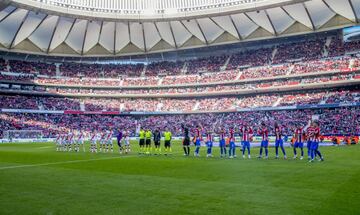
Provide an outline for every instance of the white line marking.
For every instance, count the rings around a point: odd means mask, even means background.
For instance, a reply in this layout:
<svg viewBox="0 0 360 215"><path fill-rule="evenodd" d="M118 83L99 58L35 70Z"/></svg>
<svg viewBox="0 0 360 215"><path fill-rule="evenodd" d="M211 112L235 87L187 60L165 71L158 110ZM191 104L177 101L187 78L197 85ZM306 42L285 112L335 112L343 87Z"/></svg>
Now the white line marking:
<svg viewBox="0 0 360 215"><path fill-rule="evenodd" d="M60 162L44 163L35 164L23 165L18 165L10 166L0 167L0 170L11 169L19 168L32 167L45 166L61 164L74 163L88 162L92 161L105 160L115 159L122 158L131 157L135 157L135 155L128 155L128 156L110 157L94 159L78 160L64 161Z"/></svg>
<svg viewBox="0 0 360 215"><path fill-rule="evenodd" d="M39 147L39 149L52 148L54 147L52 146L42 146L44 147Z"/></svg>

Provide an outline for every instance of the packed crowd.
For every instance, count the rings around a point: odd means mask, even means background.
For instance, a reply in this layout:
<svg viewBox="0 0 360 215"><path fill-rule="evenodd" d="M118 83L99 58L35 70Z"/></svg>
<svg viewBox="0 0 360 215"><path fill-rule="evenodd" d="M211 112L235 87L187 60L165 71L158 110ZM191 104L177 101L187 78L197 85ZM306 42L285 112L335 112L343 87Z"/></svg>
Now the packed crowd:
<svg viewBox="0 0 360 215"><path fill-rule="evenodd" d="M11 109L58 110L80 110L81 104L85 104L83 110L88 111L140 111L155 112L168 111L172 112L183 111L226 111L233 110L237 108L250 108L280 106L286 106L308 104L318 104L322 101L329 103L335 103L358 102L360 96L358 90L351 91L347 90L339 90L341 91L324 92L326 91L318 92L298 93L276 94L253 95L237 97L203 98L191 99L187 98L183 99L167 99L163 98L155 99L115 99L93 98L75 99L77 98L43 97L10 96L4 95L0 95L0 108Z"/></svg>
<svg viewBox="0 0 360 215"><path fill-rule="evenodd" d="M226 129L233 126L239 126L246 123L256 131L262 121L266 122L270 129L270 135L274 135L274 131L273 126L276 121L284 128L285 134L290 135L295 126L304 125L314 116L318 116L322 134L326 135L341 134L355 134L360 135L360 107L353 107L351 108L321 109L314 109L283 111L268 111L242 112L215 114L172 115L150 116L120 116L98 115L86 115L52 114L10 113L0 113L0 131L13 130L42 130L45 137L54 137L60 133L66 133L70 129L86 131L90 132L96 130L110 130L114 129L129 130L132 136L136 134L136 129L140 126L144 128L158 128L162 131L167 126L174 135L182 135L181 124L185 124L193 128L200 123L206 130L214 130L223 127ZM0 137L4 134L0 133Z"/></svg>
<svg viewBox="0 0 360 215"><path fill-rule="evenodd" d="M325 43L325 38L317 38L319 39L315 39L311 40L311 39L301 42L288 43L282 44L277 47L277 52L275 56L274 55L273 63L275 64L284 63L295 60L310 60L319 59L322 57Z"/></svg>

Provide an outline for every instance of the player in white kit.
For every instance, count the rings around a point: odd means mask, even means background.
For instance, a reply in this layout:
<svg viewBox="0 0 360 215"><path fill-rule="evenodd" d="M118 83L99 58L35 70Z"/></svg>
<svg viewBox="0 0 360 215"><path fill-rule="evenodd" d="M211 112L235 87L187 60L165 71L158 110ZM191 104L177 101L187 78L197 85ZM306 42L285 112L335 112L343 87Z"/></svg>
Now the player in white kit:
<svg viewBox="0 0 360 215"><path fill-rule="evenodd" d="M113 143L112 139L113 133L112 131L107 131L106 134L105 139L106 137L106 152L110 151L108 150L110 149L112 153L113 151Z"/></svg>
<svg viewBox="0 0 360 215"><path fill-rule="evenodd" d="M124 131L123 136L124 134L123 139L124 147L126 155L128 153L130 153L130 138L129 133L128 131Z"/></svg>

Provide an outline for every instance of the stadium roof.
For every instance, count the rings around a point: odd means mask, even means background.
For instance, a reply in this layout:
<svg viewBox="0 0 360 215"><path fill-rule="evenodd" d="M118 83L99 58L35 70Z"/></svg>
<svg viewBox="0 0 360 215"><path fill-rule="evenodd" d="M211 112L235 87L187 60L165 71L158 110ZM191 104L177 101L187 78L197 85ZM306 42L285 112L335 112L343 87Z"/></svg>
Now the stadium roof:
<svg viewBox="0 0 360 215"><path fill-rule="evenodd" d="M330 30L357 24L360 13L360 0L224 0L158 0L152 1L136 0L14 0L2 0L0 4L0 50L64 56L108 56L142 54L223 44L301 34L319 31Z"/></svg>

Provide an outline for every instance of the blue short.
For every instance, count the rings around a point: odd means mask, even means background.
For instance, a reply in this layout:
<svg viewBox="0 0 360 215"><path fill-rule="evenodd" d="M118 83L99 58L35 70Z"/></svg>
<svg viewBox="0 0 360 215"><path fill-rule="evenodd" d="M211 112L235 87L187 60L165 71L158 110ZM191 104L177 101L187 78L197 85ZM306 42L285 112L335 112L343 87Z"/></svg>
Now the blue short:
<svg viewBox="0 0 360 215"><path fill-rule="evenodd" d="M297 140L294 144L294 148L303 148L303 144L304 146L303 142L297 142Z"/></svg>
<svg viewBox="0 0 360 215"><path fill-rule="evenodd" d="M311 148L311 141L309 141L311 140L307 141L307 147L309 151Z"/></svg>
<svg viewBox="0 0 360 215"><path fill-rule="evenodd" d="M201 146L201 142L199 138L197 138L196 141L195 145L197 146Z"/></svg>
<svg viewBox="0 0 360 215"><path fill-rule="evenodd" d="M231 148L235 148L235 142L234 141L230 141L229 146Z"/></svg>
<svg viewBox="0 0 360 215"><path fill-rule="evenodd" d="M207 141L206 144L207 147L209 148L213 147L213 145L212 141Z"/></svg>
<svg viewBox="0 0 360 215"><path fill-rule="evenodd" d="M283 145L283 140L281 139L277 140L275 142L275 147L280 147L278 146L282 147Z"/></svg>
<svg viewBox="0 0 360 215"><path fill-rule="evenodd" d="M267 141L269 140L262 140L261 143L261 147L266 147L264 148L268 147L269 142Z"/></svg>
<svg viewBox="0 0 360 215"><path fill-rule="evenodd" d="M319 144L318 142L314 141L312 141L311 144L311 150L318 150Z"/></svg>
<svg viewBox="0 0 360 215"><path fill-rule="evenodd" d="M242 141L244 149L245 148L250 148L250 142L248 141Z"/></svg>
<svg viewBox="0 0 360 215"><path fill-rule="evenodd" d="M219 146L222 147L226 147L226 144L224 139L221 139L219 143Z"/></svg>

